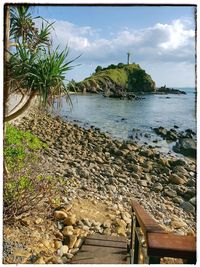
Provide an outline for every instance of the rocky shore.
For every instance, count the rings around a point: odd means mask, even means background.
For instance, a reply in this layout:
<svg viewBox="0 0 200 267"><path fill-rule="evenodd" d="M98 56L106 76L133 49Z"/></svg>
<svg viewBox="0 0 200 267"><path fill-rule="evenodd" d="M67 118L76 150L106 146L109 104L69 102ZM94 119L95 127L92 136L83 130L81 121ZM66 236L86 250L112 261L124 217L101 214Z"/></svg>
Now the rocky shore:
<svg viewBox="0 0 200 267"><path fill-rule="evenodd" d="M186 129L185 131L177 131L177 130L179 127L175 125L173 126L175 127L169 130L163 127L154 128L154 130L156 133L157 134L169 142L176 142L174 146L173 147L173 151L176 151L174 152L179 153L192 158L196 158L197 150L197 140L196 133L190 129Z"/></svg>
<svg viewBox="0 0 200 267"><path fill-rule="evenodd" d="M69 182L67 188L68 193L62 197L63 203L55 208L52 219L55 228L53 244L46 244L53 252L55 256L47 259L43 257L38 258L32 263L68 263L77 252L87 234L95 232L106 235L122 235L130 238L131 223L130 216L130 200L135 197L148 212L168 231L183 235L196 235L196 164L194 160L186 159L160 153L148 146L140 146L132 142L122 142L114 139L99 130L91 129L87 130L65 121L58 117L53 118L48 114L32 112L28 117L23 117L17 127L25 130L29 130L49 145L43 156L43 160L48 163L47 174L57 177L63 177ZM29 257L26 262L31 262Z"/></svg>

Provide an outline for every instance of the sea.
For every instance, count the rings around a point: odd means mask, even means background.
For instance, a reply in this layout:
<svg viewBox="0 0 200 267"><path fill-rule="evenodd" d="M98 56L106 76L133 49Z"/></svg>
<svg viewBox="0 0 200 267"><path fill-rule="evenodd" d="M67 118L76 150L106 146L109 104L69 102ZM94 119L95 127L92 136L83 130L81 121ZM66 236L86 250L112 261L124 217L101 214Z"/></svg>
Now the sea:
<svg viewBox="0 0 200 267"><path fill-rule="evenodd" d="M74 94L70 95L71 103L64 97L61 100L60 105L58 105L58 100L55 100L54 107L54 113L62 117L64 120L72 122L84 128L97 128L116 139L133 141L141 145L150 145L165 153L173 153L172 147L175 143L164 140L155 133L154 128L161 126L169 130L174 128L179 132L189 129L193 130L195 133L197 130L196 119L196 93L195 88L175 88L186 92L186 94L163 94L165 95L150 94L142 95L139 100L123 100L112 98L107 98L100 94Z"/></svg>

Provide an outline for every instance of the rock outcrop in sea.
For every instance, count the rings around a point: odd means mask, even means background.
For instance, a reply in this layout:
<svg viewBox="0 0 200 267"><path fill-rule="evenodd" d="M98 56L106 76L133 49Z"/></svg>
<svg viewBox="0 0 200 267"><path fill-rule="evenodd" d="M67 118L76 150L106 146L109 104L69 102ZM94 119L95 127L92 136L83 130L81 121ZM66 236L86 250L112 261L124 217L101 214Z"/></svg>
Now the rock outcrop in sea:
<svg viewBox="0 0 200 267"><path fill-rule="evenodd" d="M185 92L177 89L169 88L165 86L159 87L161 88L156 88L156 85L149 74L147 74L145 70L141 68L139 64L126 64L120 63L117 65L112 64L106 68L98 66L95 71L91 76L86 78L82 81L77 83L73 81L68 85L68 90L85 93L103 93L105 97L110 97L124 99L138 99L138 95L149 93L160 94L185 94Z"/></svg>
<svg viewBox="0 0 200 267"><path fill-rule="evenodd" d="M78 83L73 83L69 84L69 90L75 89L76 91L86 93L86 92L93 93L98 93L102 92L106 97L125 98L132 99L136 98L136 95L139 94L153 92L156 90L155 82L152 79L150 75L146 73L144 69L143 69L137 64L129 64L127 65L120 63L117 65L111 65L106 68L101 68L99 65L96 69L96 72L89 77Z"/></svg>

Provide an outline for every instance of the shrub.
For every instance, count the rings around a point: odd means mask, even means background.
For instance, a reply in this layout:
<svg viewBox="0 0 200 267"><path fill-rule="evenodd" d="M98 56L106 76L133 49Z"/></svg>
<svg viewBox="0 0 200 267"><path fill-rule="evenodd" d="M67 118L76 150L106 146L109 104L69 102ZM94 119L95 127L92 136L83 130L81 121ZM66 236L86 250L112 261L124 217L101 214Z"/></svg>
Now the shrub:
<svg viewBox="0 0 200 267"><path fill-rule="evenodd" d="M52 196L57 200L59 197L60 188L59 185L61 180L56 177L39 173L41 172L40 168L38 171L38 163L40 159L40 152L48 147L38 137L27 131L18 130L17 128L11 125L8 125L6 133L6 141L4 147L4 159L7 165L9 173L4 179L4 221L9 222L28 211L32 211L42 204L46 199ZM63 181L62 187L66 184Z"/></svg>

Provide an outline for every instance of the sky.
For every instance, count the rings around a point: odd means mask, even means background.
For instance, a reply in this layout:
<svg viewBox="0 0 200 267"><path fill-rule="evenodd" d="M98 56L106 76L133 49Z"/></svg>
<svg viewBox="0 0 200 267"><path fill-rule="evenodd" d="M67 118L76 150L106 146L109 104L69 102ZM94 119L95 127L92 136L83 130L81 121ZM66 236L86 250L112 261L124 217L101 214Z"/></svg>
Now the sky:
<svg viewBox="0 0 200 267"><path fill-rule="evenodd" d="M81 55L73 64L74 68L67 73L67 79L79 81L91 75L98 65L105 67L111 64L127 63L127 52L131 52L131 61L140 65L153 79L158 87L164 85L171 87L195 87L195 30L194 7L190 6L108 6L101 7L99 6L36 6L32 11L35 16L41 16L50 22L54 22L54 29L52 32L52 43L54 48L59 45L59 49L63 49L67 44L70 49L69 60Z"/></svg>

